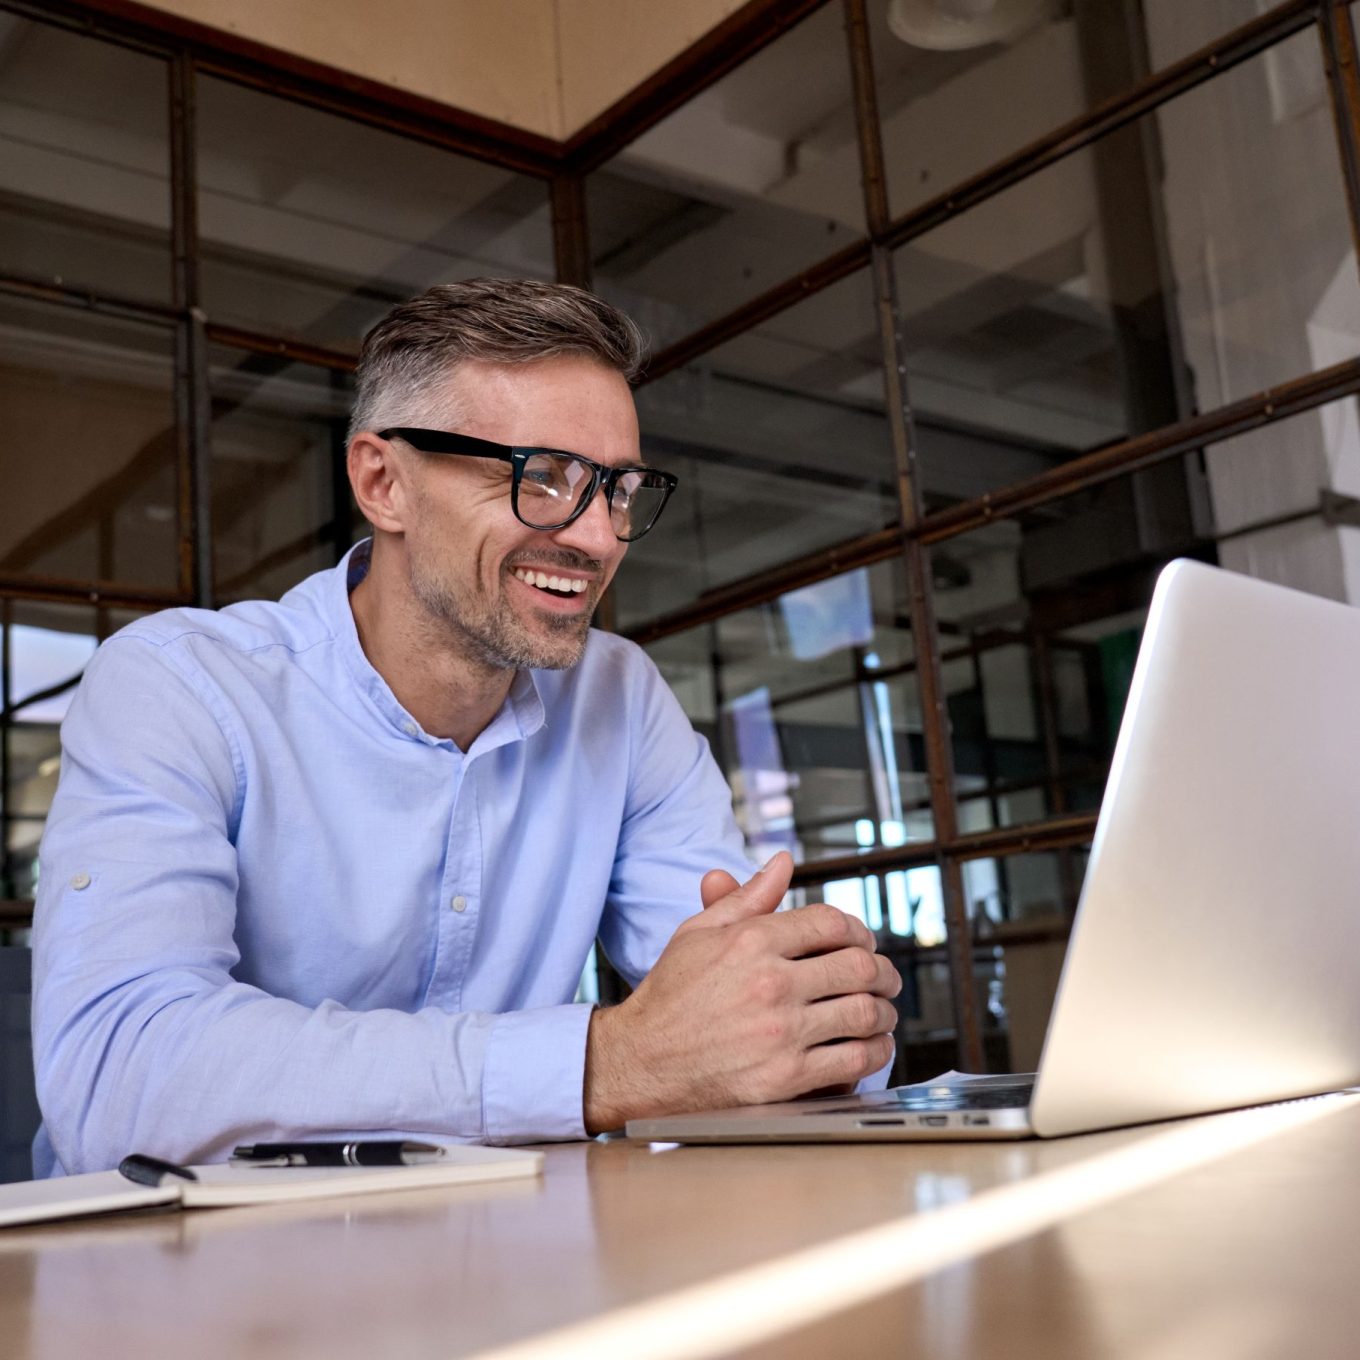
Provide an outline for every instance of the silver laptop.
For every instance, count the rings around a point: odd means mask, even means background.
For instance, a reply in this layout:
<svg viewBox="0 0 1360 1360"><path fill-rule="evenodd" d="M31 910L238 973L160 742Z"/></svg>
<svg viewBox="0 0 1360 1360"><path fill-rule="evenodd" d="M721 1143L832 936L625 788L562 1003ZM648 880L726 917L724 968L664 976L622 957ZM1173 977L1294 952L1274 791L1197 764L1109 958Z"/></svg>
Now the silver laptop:
<svg viewBox="0 0 1360 1360"><path fill-rule="evenodd" d="M1189 561L1176 561L1163 570L1154 594L1092 846L1085 882L1036 1075L929 1083L851 1097L831 1097L629 1122L631 1138L687 1142L985 1139L1057 1136L1310 1095L1360 1084L1360 610Z"/></svg>

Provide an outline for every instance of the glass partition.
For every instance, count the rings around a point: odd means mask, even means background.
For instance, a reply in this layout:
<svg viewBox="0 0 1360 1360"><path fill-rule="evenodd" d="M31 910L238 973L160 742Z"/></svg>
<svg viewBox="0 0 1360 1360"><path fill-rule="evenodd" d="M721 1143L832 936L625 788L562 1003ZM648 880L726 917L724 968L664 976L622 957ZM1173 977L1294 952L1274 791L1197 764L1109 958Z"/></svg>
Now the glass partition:
<svg viewBox="0 0 1360 1360"><path fill-rule="evenodd" d="M174 591L178 585L177 483L173 399L173 332L167 326L101 317L78 309L0 296L0 404L13 437L0 451L0 574L112 582Z"/></svg>
<svg viewBox="0 0 1360 1360"><path fill-rule="evenodd" d="M482 275L551 277L553 269L549 204L544 182L223 80L204 77L198 82L199 208L204 304L214 322L275 334L344 351L356 351L362 335L391 305L440 282Z"/></svg>
<svg viewBox="0 0 1360 1360"><path fill-rule="evenodd" d="M931 504L967 499L1037 474L1083 452L1225 404L1360 353L1360 292L1316 34L1308 30L1039 172L901 248L896 256L913 401L923 417L920 438L923 485Z"/></svg>
<svg viewBox="0 0 1360 1360"><path fill-rule="evenodd" d="M1 767L5 775L0 781L0 899L31 897L36 886L38 846L60 770L59 726L71 702L82 673L99 642L138 616L123 610L106 610L85 606L3 599L0 603L0 633L6 665L0 683L6 702L0 720Z"/></svg>
<svg viewBox="0 0 1360 1360"><path fill-rule="evenodd" d="M169 125L169 70L167 61L0 10L0 273L73 289L103 291L116 296L163 304L171 302Z"/></svg>
<svg viewBox="0 0 1360 1360"><path fill-rule="evenodd" d="M938 581L947 562L949 586L937 589L943 675L949 713L960 830L965 834L1098 808L1157 567L1177 551L1168 543L1161 558L1125 558L1115 576L1116 548L1102 533L1102 520L1088 516L1089 496L1070 497L1032 517L991 525L932 548L931 562Z"/></svg>
<svg viewBox="0 0 1360 1360"><path fill-rule="evenodd" d="M841 6L828 3L629 145L586 182L595 286L602 296L629 311L642 325L658 350L864 236L863 201Z"/></svg>
<svg viewBox="0 0 1360 1360"><path fill-rule="evenodd" d="M644 456L679 476L680 484L658 528L625 561L615 590L622 629L693 602L702 592L897 521L891 448L883 404L876 315L867 275L861 272L705 356L695 364L643 386L637 393Z"/></svg>
<svg viewBox="0 0 1360 1360"><path fill-rule="evenodd" d="M224 602L252 598L276 598L307 575L334 563L348 546L358 522L344 473L345 435L354 383L349 374L216 347L211 351L213 480L212 517L217 596Z"/></svg>
<svg viewBox="0 0 1360 1360"><path fill-rule="evenodd" d="M966 833L1098 809L1157 573L1172 558L1189 555L1336 599L1356 599L1360 578L1349 543L1356 485L1347 471L1360 460L1360 424L1355 397L1347 397L1134 474L1126 475L936 544L929 550L950 723L960 830ZM1184 524L1169 510L1190 501L1199 508L1193 524Z"/></svg>
<svg viewBox="0 0 1360 1360"><path fill-rule="evenodd" d="M727 773L752 859L761 860L783 848L802 861L931 839L933 826L925 777L914 655L899 562L860 569L783 595L776 600L651 644L648 650Z"/></svg>
<svg viewBox="0 0 1360 1360"><path fill-rule="evenodd" d="M1062 850L969 861L963 865L964 880L975 937L974 968L984 1026L993 1036L989 1061L990 1070L1036 1071L1089 854L1089 846Z"/></svg>

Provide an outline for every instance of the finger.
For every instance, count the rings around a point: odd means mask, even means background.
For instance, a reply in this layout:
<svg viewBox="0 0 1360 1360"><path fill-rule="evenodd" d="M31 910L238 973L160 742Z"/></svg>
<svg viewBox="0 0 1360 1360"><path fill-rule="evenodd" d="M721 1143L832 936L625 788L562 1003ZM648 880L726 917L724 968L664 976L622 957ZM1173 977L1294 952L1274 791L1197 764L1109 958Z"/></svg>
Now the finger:
<svg viewBox="0 0 1360 1360"><path fill-rule="evenodd" d="M733 925L745 920L774 912L787 893L793 867L792 857L781 850L748 880L711 903L705 898L705 909L700 917L692 919L696 925L709 926ZM710 877L718 871L710 871L701 885L701 896Z"/></svg>
<svg viewBox="0 0 1360 1360"><path fill-rule="evenodd" d="M809 1047L849 1039L869 1039L877 1035L890 1035L895 1031L898 1018L896 1010L891 1003L883 998L865 993L858 993L817 1002L804 1008L804 1041Z"/></svg>
<svg viewBox="0 0 1360 1360"><path fill-rule="evenodd" d="M786 958L795 959L851 947L873 952L876 946L875 936L861 922L836 908L821 904L815 904L774 917L768 925L774 933L774 947Z"/></svg>
<svg viewBox="0 0 1360 1360"><path fill-rule="evenodd" d="M741 886L738 880L731 874L721 869L714 869L705 874L701 882L700 891L703 908L707 909L713 906L724 897L739 890Z"/></svg>
<svg viewBox="0 0 1360 1360"><path fill-rule="evenodd" d="M897 969L886 959L856 946L796 961L797 979L795 985L796 994L804 1000L811 1001L861 992L892 999L902 991L902 981Z"/></svg>
<svg viewBox="0 0 1360 1360"><path fill-rule="evenodd" d="M807 1091L844 1083L854 1083L878 1071L889 1063L895 1055L895 1043L887 1034L878 1034L868 1038L852 1039L820 1045L806 1051L804 1066Z"/></svg>

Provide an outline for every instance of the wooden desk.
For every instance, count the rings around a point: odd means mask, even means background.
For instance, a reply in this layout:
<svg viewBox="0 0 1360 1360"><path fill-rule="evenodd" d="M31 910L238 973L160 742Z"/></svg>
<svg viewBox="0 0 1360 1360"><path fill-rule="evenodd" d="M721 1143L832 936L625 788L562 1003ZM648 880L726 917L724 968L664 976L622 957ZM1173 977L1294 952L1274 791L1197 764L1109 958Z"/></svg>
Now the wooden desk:
<svg viewBox="0 0 1360 1360"><path fill-rule="evenodd" d="M551 1146L543 1182L376 1196L306 1205L118 1217L0 1233L0 1352L7 1360L144 1359L164 1354L275 1358L519 1356L729 1354L757 1357L1085 1357L1355 1356L1360 1346L1360 1097L1292 1106L1269 1127L1249 1124L1255 1112L1044 1143L655 1149L618 1142ZM835 1271L838 1251L869 1284L862 1302L771 1336L750 1332L751 1312L777 1327ZM715 1348L686 1334L685 1318L723 1339Z"/></svg>

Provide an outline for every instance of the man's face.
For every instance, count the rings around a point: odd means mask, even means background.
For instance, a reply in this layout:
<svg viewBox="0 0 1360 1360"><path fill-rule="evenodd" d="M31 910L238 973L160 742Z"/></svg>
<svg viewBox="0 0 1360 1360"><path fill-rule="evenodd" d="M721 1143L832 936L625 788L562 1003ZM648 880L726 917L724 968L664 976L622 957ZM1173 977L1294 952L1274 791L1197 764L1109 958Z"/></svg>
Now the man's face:
<svg viewBox="0 0 1360 1360"><path fill-rule="evenodd" d="M512 511L510 464L488 459L427 455L405 450L413 496L405 530L412 594L430 617L450 630L455 645L470 659L493 668L567 668L581 660L591 616L627 549L614 535L602 489L579 518L560 530L537 530L520 523ZM458 432L504 444L553 448L583 455L607 466L640 462L638 426L631 392L623 376L583 356L563 356L519 365L464 361L450 380ZM558 579L557 589L536 584L541 577Z"/></svg>

